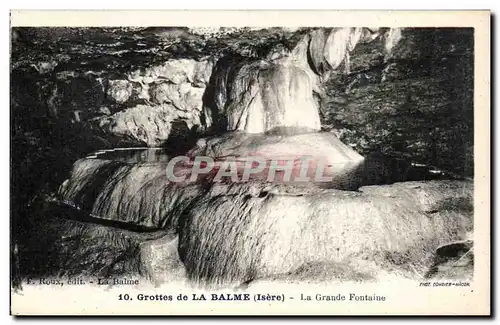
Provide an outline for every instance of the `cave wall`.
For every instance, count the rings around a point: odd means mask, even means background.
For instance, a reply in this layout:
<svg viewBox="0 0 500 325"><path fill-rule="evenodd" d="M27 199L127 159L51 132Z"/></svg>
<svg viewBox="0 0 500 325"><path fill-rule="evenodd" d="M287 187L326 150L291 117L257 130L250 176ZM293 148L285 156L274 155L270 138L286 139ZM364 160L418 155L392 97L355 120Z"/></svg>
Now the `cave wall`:
<svg viewBox="0 0 500 325"><path fill-rule="evenodd" d="M210 30L179 28L13 28L12 32L11 61L11 137L14 201L19 200L15 207L30 201L48 184L59 184L65 179L74 160L94 150L119 146L168 146L182 151L204 132L203 110L214 69L221 58L241 58L255 62L266 60L280 63L284 53L304 61L296 64L309 67L320 82L313 84L313 94L320 110L321 128L333 133L364 156L375 152L434 166L462 175L471 175L473 170L473 30L452 28L426 29L352 29L347 35L343 29L319 28L218 29ZM346 42L346 47L327 47L328 43Z"/></svg>
<svg viewBox="0 0 500 325"><path fill-rule="evenodd" d="M326 86L329 101L322 122L324 129L333 130L343 142L352 146L361 153L377 152L407 159L411 161L437 167L457 174L471 176L473 172L473 109L474 65L473 28L420 28L416 29L404 29L401 34L401 39L395 44L390 56L386 56L378 39L369 44L360 44L351 55L351 74L336 74L331 77Z"/></svg>
<svg viewBox="0 0 500 325"><path fill-rule="evenodd" d="M258 58L266 54L276 44L292 44L301 33L272 28L256 32L245 29L238 31L210 33L178 28L15 28L12 35L11 82L11 109L16 132L29 134L46 129L48 124L64 128L68 138L79 136L83 132L91 138L97 147L125 146L129 145L156 146L164 145L171 133L176 133L176 128L180 126L182 132L200 126L200 113L203 105L202 97L216 61L223 56L237 53L246 57Z"/></svg>

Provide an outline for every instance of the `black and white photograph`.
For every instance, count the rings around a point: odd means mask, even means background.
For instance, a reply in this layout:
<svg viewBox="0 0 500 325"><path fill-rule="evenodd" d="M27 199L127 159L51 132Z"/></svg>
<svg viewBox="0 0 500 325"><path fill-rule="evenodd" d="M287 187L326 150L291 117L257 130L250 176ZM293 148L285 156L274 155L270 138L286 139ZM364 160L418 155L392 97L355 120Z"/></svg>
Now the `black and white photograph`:
<svg viewBox="0 0 500 325"><path fill-rule="evenodd" d="M10 277L12 297L26 297L33 288L52 292L87 288L114 293L107 298L125 309L128 303L157 304L189 300L192 310L205 301L215 303L292 304L300 314L302 304L346 304L382 305L399 299L376 290L362 290L363 286L407 284L418 290L440 294L447 290L471 290L477 279L476 256L485 253L475 246L477 217L489 220L489 215L477 215L477 132L476 31L474 26L416 27L366 24L360 19L350 26L330 24L292 27L268 21L269 27L200 25L133 26L11 26L10 63ZM319 290L353 284L357 289ZM285 291L297 285L312 291ZM17 314L32 313L18 305ZM182 290L160 290L173 284Z"/></svg>

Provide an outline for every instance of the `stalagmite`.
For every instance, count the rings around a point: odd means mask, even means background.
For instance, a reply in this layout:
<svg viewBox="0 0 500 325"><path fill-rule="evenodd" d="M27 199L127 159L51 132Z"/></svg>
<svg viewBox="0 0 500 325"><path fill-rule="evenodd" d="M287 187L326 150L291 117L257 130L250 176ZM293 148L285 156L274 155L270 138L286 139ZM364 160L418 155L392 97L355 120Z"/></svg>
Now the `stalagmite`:
<svg viewBox="0 0 500 325"><path fill-rule="evenodd" d="M205 116L206 126L225 131L241 131L249 133L261 133L272 130L278 127L293 127L311 131L317 131L321 128L318 111L313 98L313 85L307 72L300 67L264 62L252 62L238 66L227 66L228 61L223 61L216 67L213 87L214 94L212 99L211 108L205 108Z"/></svg>

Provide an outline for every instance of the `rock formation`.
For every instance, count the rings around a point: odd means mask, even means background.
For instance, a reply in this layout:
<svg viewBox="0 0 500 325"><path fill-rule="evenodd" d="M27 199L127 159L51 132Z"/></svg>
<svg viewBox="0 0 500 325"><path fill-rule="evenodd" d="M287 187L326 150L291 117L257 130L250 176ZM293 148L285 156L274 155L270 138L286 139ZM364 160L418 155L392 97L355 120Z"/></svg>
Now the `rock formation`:
<svg viewBox="0 0 500 325"><path fill-rule="evenodd" d="M364 156L375 151L450 170L460 175L472 175L472 60L472 29L390 29L386 28L296 29L222 29L208 33L195 29L143 28L115 29L75 28L20 28L15 30L12 47L12 106L14 112L30 112L16 115L16 141L27 142L34 137L50 143L46 146L60 146L35 133L42 128L59 128L71 142L85 136L87 151L118 146L143 145L158 146L174 140L178 126L196 135L206 126L202 110L217 111L224 110L222 98L212 102L214 94L210 92L212 70L234 75L246 63L255 67L244 70L255 74L261 61L267 62L266 66L295 66L309 73L312 81L313 97L320 110L321 128L333 132ZM251 92L235 89L229 101L252 99ZM303 99L305 109L310 106L310 95L298 90L289 94ZM310 114L307 125L317 127L316 114ZM232 59L241 63L224 68L222 62ZM138 116L151 110L152 119L144 121ZM238 78L244 83L256 78L240 74ZM260 77L251 89L262 88ZM223 88L220 78L213 77L215 83ZM237 109L233 124L241 117ZM279 103L288 103L285 96ZM218 96L226 96L221 90Z"/></svg>
<svg viewBox="0 0 500 325"><path fill-rule="evenodd" d="M225 285L276 277L301 277L317 265L336 265L364 279L376 279L380 272L392 272L405 277L433 276L443 262L444 247L464 242L472 231L472 183L456 176L472 176L472 113L472 30L464 29L337 28L251 29L129 28L120 29L66 28L22 28L14 30L12 58L12 136L17 155L13 158L14 236L19 243L22 265L26 270L38 266L28 256L38 249L36 239L43 238L41 247L56 253L48 256L50 267L39 269L39 275L67 269L78 273L78 265L70 254L80 242L81 273L91 276L130 273L146 276L156 282L184 279L207 285ZM246 183L212 182L211 174L191 182L176 183L167 178L166 167L171 154L212 157L218 163L250 156L263 157L265 161L284 156L325 158L334 179L326 185L307 182L302 184L270 183L257 177ZM167 157L148 155L145 161L135 158L121 160L100 150L116 147L165 147ZM178 165L176 172L190 174L189 163ZM36 238L22 242L26 231ZM425 166L425 172L416 174L416 166ZM89 256L97 253L96 264ZM46 213L55 219L47 223ZM61 260L53 257L61 250Z"/></svg>
<svg viewBox="0 0 500 325"><path fill-rule="evenodd" d="M361 193L334 190L287 193L276 188L258 196L240 195L221 195L197 201L193 208L186 211L187 217L182 219L179 250L180 255L192 280L215 285L239 284L264 277L293 271L308 263L333 262L355 265L358 271L362 271L362 263L372 262L382 270L403 273L405 277L414 277L425 273L432 257L433 249L451 241L463 239L472 228L472 220L469 214L471 206L471 184L461 183L415 183L404 185L410 193L398 195L399 184L386 187L391 196L367 194L361 187ZM444 193L438 198L431 193L448 186L457 187L464 191L460 195ZM457 199L455 203L444 208L445 200ZM414 265L417 270L404 270L404 266ZM391 261L396 255L400 258L400 262ZM426 201L426 196L432 198L435 202ZM465 204L457 204L461 199Z"/></svg>
<svg viewBox="0 0 500 325"><path fill-rule="evenodd" d="M291 183L267 183L257 180L241 183L214 183L202 185L198 183L170 184L165 177L164 165L142 166L124 166L115 162L96 159L86 159L77 164L71 178L62 186L60 194L64 201L97 219L157 231L170 230L179 232L179 253L188 279L202 285L217 286L237 285L241 283L295 271L311 263L337 263L350 266L368 278L376 279L380 272L394 272L398 277L419 278L434 268L434 250L442 245L466 239L473 230L472 183L463 181L442 181L406 182L389 185L364 186L355 192L320 188L309 183L299 185ZM154 278L168 278L174 271L159 267L148 266L147 276ZM172 256L171 244L159 244L159 256ZM142 259L145 265L157 265L159 259L146 252ZM103 167L96 171L83 166L113 166L119 171ZM84 171L85 176L77 176Z"/></svg>

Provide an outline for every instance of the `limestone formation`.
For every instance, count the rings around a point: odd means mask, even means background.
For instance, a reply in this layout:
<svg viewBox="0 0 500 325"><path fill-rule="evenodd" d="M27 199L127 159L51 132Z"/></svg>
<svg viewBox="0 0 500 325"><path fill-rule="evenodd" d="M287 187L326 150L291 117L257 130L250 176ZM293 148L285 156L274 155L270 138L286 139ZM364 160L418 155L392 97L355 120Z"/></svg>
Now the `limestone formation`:
<svg viewBox="0 0 500 325"><path fill-rule="evenodd" d="M397 197L399 186L393 186L394 197L342 191L326 191L289 195L267 193L259 196L221 194L200 200L188 211L185 219L181 219L179 252L191 280L211 285L224 286L278 274L294 271L306 263L323 262L350 264L359 272L363 272L363 263L369 262L378 269L377 274L381 270L412 278L424 273L432 264L433 250L440 245L450 241L464 239L472 228L472 221L468 203L464 206L457 204L441 208L428 215L413 200L411 196ZM435 191L445 184L435 183L431 185L423 181L422 185ZM449 196L443 196L442 202Z"/></svg>
<svg viewBox="0 0 500 325"><path fill-rule="evenodd" d="M414 279L435 275L435 269L455 270L441 259L450 247L471 250L473 183L453 175L473 175L472 94L473 33L470 29L354 28L233 28L208 29L182 28L18 29L12 45L12 136L17 155L13 163L13 190L16 194L16 233L30 232L20 247L47 262L39 273L66 270L72 275L94 275L139 274L155 282L186 280L208 286L237 285L260 279L316 277L315 269L327 280L371 280L387 273ZM312 157L315 163L324 157L333 179L327 182L286 183L255 177L246 182L229 180L215 181L212 172L191 180L194 157L210 156L219 170L228 161L258 156L265 159ZM119 159L102 149L133 146L164 147L169 153ZM166 172L172 152L189 158L172 169L174 174L188 178L174 183ZM373 163L372 155L387 157L387 163ZM26 171L41 178L40 182L26 179ZM465 259L467 268L474 262L470 251ZM33 203L42 201L43 209L32 209ZM425 166L425 171L417 174L415 166ZM39 245L51 254L39 254ZM37 264L24 258L25 265ZM450 258L462 262L456 254Z"/></svg>

